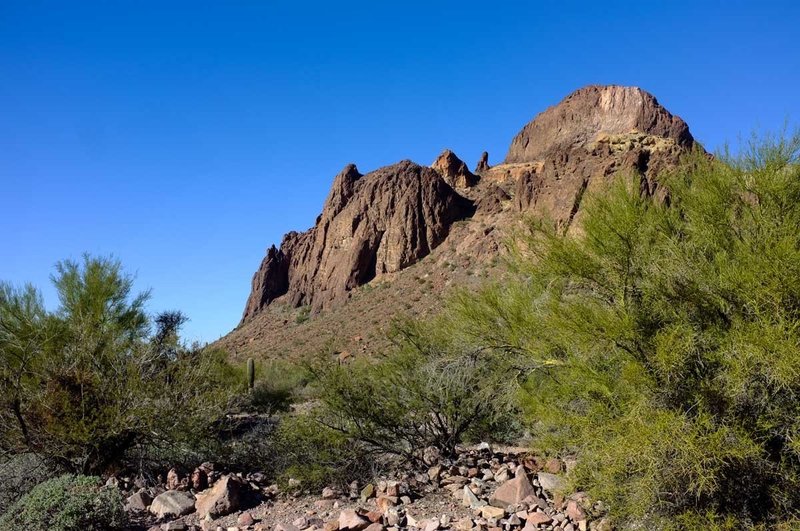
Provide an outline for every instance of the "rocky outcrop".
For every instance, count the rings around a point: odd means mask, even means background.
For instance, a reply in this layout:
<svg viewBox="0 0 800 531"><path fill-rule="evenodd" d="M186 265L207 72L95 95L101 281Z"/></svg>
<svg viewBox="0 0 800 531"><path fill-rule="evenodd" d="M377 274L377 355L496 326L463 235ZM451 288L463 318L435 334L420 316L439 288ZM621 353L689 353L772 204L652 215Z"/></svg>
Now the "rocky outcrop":
<svg viewBox="0 0 800 531"><path fill-rule="evenodd" d="M488 152L484 151L481 156L476 166L475 173L477 174L481 174L489 170L490 166L488 160Z"/></svg>
<svg viewBox="0 0 800 531"><path fill-rule="evenodd" d="M450 150L446 148L439 156L430 167L438 172L451 187L458 188L466 188L474 186L478 182L478 177L469 171L466 164L461 160Z"/></svg>
<svg viewBox="0 0 800 531"><path fill-rule="evenodd" d="M696 146L686 122L668 112L652 95L636 87L591 86L575 91L558 104L542 112L515 136L503 163L491 167L484 151L473 174L451 150L446 150L427 168L406 160L362 175L354 165L348 165L337 175L315 226L304 233L289 232L278 247L270 247L253 279L242 322L248 322L279 297L294 307L309 305L315 312L347 298L352 290L381 275L401 271L430 254L449 235L452 222L478 214L484 236L508 224L512 214L522 213L550 219L564 231L580 226L582 201L586 194L608 185L617 173L624 172L638 176L642 192L653 197L663 193L655 176L662 170L676 166L681 156ZM459 250L479 259L480 235L461 235Z"/></svg>
<svg viewBox="0 0 800 531"><path fill-rule="evenodd" d="M289 259L282 251L273 245L267 250L267 254L253 277L251 285L251 292L244 310L243 321L254 316L267 306L276 298L286 293L288 289L288 281Z"/></svg>
<svg viewBox="0 0 800 531"><path fill-rule="evenodd" d="M454 191L438 171L406 160L364 175L360 174L354 165L348 165L334 180L333 186L315 226L305 233L291 232L285 236L279 249L271 248L253 278L252 289L242 321L250 319L276 298L285 295L292 306L310 305L315 311L347 296L348 292L382 274L396 272L422 259L445 239L453 222L470 216L474 209L472 203ZM469 171L462 173L456 162L445 167L457 173L451 174L467 183ZM445 161L453 162L452 157L445 157Z"/></svg>
<svg viewBox="0 0 800 531"><path fill-rule="evenodd" d="M671 140L681 147L688 148L692 146L693 139L685 122L667 111L652 95L637 87L612 86L591 86L580 89L569 95L557 105L547 109L526 125L514 138L504 162L509 163L524 163L544 160L557 153L569 152L576 148L585 148L595 143L599 135L625 135L633 133L642 133Z"/></svg>
<svg viewBox="0 0 800 531"><path fill-rule="evenodd" d="M579 216L582 198L593 189L605 187L620 172L640 175L642 191L650 196L660 193L655 177L662 169L676 166L682 155L693 148L695 143L685 122L667 111L652 95L636 87L606 86L590 86L572 93L557 105L546 110L525 126L512 142L504 164L493 168L485 178L498 181L513 175L515 186L515 203L518 210L549 218L565 230L574 225Z"/></svg>

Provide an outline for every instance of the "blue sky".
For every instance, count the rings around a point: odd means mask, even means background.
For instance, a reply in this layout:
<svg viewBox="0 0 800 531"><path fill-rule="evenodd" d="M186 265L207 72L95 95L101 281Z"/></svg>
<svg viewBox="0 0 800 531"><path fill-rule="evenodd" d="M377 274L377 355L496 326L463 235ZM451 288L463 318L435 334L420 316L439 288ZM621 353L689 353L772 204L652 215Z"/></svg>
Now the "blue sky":
<svg viewBox="0 0 800 531"><path fill-rule="evenodd" d="M137 276L137 287L154 289L150 310L181 309L192 318L185 331L190 339L213 340L230 330L239 321L252 277L267 247L289 230L305 230L313 224L335 173L352 161L364 172L406 158L428 165L443 148L451 148L472 167L484 149L494 164L502 159L513 135L537 113L575 89L593 82L638 85L654 93L666 107L686 120L695 136L710 150L755 128L771 130L799 122L800 52L798 2L414 2L227 2L113 1L51 2L2 0L0 14L0 279L42 286L48 305L56 305L48 280L56 261L88 253L116 255Z"/></svg>

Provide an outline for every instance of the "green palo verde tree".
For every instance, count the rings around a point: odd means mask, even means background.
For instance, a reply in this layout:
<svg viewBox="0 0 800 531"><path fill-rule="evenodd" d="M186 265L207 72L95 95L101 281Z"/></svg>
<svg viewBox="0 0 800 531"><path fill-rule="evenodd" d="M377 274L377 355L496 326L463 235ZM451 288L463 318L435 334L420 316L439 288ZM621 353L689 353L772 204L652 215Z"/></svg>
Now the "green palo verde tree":
<svg viewBox="0 0 800 531"><path fill-rule="evenodd" d="M505 358L494 356L459 341L435 322L430 323L406 322L398 323L393 334L396 348L380 360L359 359L349 364L320 363L310 368L320 407L317 416L318 422L360 444L373 453L394 455L415 464L423 464L425 449L434 446L442 455L453 456L459 443L503 436L511 429L510 419L516 412L514 399L514 369Z"/></svg>
<svg viewBox="0 0 800 531"><path fill-rule="evenodd" d="M86 256L82 262L65 261L58 264L53 279L60 303L56 311L46 311L40 293L30 285L20 289L0 284L0 449L6 455L34 453L71 472L98 474L118 465L131 449L145 445L170 447L207 434L213 422L226 410L230 390L220 383L231 370L219 354L184 347L177 338L178 329L185 319L179 312L168 312L155 317L156 331L151 334L151 323L143 308L150 293L132 294L132 281L116 260Z"/></svg>
<svg viewBox="0 0 800 531"><path fill-rule="evenodd" d="M755 140L738 156L711 159L701 154L691 157L679 171L658 177L669 193L663 202L640 196L638 180L621 178L608 192L590 197L579 232L566 236L537 221L512 244L514 279L455 299L450 315L454 322L479 345L498 351L524 355L529 360L523 402L540 450L574 453L580 458L571 478L573 487L588 489L595 498L605 500L618 524L648 528L739 529L746 526L797 528L800 503L800 227L800 137Z"/></svg>

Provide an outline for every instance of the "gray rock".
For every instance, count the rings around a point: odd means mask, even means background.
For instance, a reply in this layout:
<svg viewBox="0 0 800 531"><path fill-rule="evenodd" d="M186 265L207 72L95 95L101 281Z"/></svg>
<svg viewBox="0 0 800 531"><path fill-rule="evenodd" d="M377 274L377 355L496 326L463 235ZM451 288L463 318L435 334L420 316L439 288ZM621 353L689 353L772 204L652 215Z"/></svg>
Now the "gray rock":
<svg viewBox="0 0 800 531"><path fill-rule="evenodd" d="M153 500L152 496L144 489L140 489L140 490L128 497L125 504L125 511L145 511L151 504Z"/></svg>
<svg viewBox="0 0 800 531"><path fill-rule="evenodd" d="M565 482L563 478L554 474L543 472L538 472L538 481L542 488L549 493L552 494L565 488Z"/></svg>
<svg viewBox="0 0 800 531"><path fill-rule="evenodd" d="M486 502L479 499L477 497L468 486L464 486L463 489L462 499L462 503L465 507L469 507L472 509L476 509L486 505Z"/></svg>
<svg viewBox="0 0 800 531"><path fill-rule="evenodd" d="M195 499L191 494L180 491L166 491L155 498L152 502L149 508L150 512L159 518L172 517L176 518L194 512L195 508Z"/></svg>

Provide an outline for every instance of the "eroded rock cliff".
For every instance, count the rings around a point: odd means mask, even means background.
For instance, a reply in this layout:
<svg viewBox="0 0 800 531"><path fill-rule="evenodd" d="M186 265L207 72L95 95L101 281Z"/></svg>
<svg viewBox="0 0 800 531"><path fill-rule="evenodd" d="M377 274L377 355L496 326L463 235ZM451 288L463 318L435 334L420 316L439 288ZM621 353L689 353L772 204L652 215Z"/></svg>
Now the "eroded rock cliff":
<svg viewBox="0 0 800 531"><path fill-rule="evenodd" d="M503 230L522 213L549 218L565 231L580 226L581 202L586 193L607 185L616 173L627 172L638 175L643 194L659 195L658 172L673 167L696 144L685 122L667 111L652 95L636 87L590 86L574 92L530 121L514 138L503 163L491 166L484 151L474 173L451 150L444 150L429 168L406 160L363 175L351 163L337 175L315 226L303 233L289 232L278 248L271 246L254 277L242 321L246 323L280 297L291 307L307 305L316 312L348 298L352 290L382 275L399 272L419 262L447 239L454 222L476 216L481 227L460 232L448 246L481 261L500 250ZM451 259L442 259L441 263L456 263Z"/></svg>
<svg viewBox="0 0 800 531"><path fill-rule="evenodd" d="M291 232L285 236L279 250L272 247L253 278L252 289L243 317L243 322L255 315L277 297L285 295L292 306L309 305L314 310L320 310L335 301L346 297L348 292L382 274L394 272L414 264L428 254L445 239L453 222L471 216L474 209L471 202L457 193L436 170L407 161L403 161L361 176L354 165L349 165L336 176L330 193L315 226L305 233Z"/></svg>

